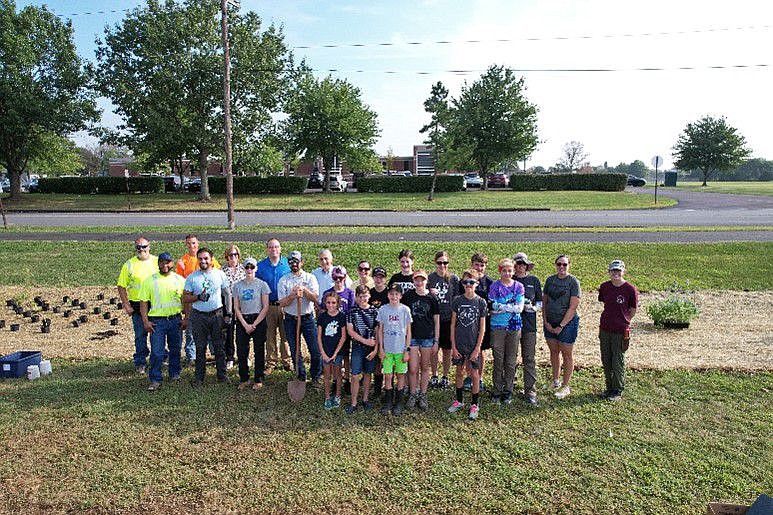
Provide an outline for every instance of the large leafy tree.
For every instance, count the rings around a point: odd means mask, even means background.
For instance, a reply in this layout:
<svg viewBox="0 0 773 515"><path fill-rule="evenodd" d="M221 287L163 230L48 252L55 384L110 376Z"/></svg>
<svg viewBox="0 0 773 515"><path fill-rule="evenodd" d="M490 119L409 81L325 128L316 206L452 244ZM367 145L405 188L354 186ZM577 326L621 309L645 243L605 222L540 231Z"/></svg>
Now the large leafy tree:
<svg viewBox="0 0 773 515"><path fill-rule="evenodd" d="M329 76L321 80L316 79L311 73L305 73L300 76L298 84L289 97L286 107L287 118L284 122L284 131L289 151L306 159L322 158L325 171L325 179L324 192L330 192L330 173L334 160L359 162L369 152L379 132L376 113L362 102L360 90L345 80L335 79Z"/></svg>
<svg viewBox="0 0 773 515"><path fill-rule="evenodd" d="M506 159L525 159L535 150L538 142L537 133L537 107L524 96L525 88L524 78L517 78L511 69L500 66L492 66L476 81L463 87L459 98L454 100L450 132L454 147L462 155L455 157L459 162L469 161L473 163L483 178L483 187L486 188L486 177L489 171Z"/></svg>
<svg viewBox="0 0 773 515"><path fill-rule="evenodd" d="M60 19L44 7L28 6L17 13L14 0L0 0L0 164L9 171L12 198L19 198L21 190L21 175L32 161L46 161L46 144L73 132L84 129L98 117L93 91L88 88L88 80L81 60L76 53L71 24Z"/></svg>
<svg viewBox="0 0 773 515"><path fill-rule="evenodd" d="M146 163L175 162L182 173L182 161L185 156L198 162L198 170L202 180L201 199L209 199L206 171L209 157L223 154L223 64L218 2L203 0L188 0L184 2L149 0L147 6L130 12L117 26L105 30L104 41L97 40L98 78L101 91L112 101L124 121L106 140L126 145L136 154L146 155ZM254 12L229 14L229 36L231 43L231 87L234 152L236 156L247 154L245 148L258 145L274 129L271 114L278 109L292 66L292 57L285 44L281 30L271 25L263 32L260 18Z"/></svg>
<svg viewBox="0 0 773 515"><path fill-rule="evenodd" d="M743 163L744 159L748 158L751 152L746 146L745 138L733 127L729 125L724 117L716 118L709 116L705 116L699 120L688 124L680 136L673 150L674 166L682 170L699 170L703 178L703 186L706 186L708 177L712 172L733 170Z"/></svg>

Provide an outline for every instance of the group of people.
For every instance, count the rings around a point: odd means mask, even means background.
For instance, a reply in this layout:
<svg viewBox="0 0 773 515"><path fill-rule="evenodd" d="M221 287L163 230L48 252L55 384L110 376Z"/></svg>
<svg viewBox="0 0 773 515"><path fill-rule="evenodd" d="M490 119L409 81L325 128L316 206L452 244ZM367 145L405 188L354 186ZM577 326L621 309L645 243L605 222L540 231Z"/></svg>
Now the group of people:
<svg viewBox="0 0 773 515"><path fill-rule="evenodd" d="M535 265L523 251L497 261L497 277L487 275L488 257L478 251L460 277L450 271L449 253L441 250L434 255L435 271L415 270L413 252L403 249L397 257L399 271L390 276L384 267L360 260L354 281L344 266L334 265L332 253L326 249L317 253L318 267L307 273L303 256L296 250L283 257L280 243L275 237L266 241L266 257L259 262L253 257L242 258L238 245L230 244L224 252L225 265L221 266L207 247L201 247L195 234L186 236L187 253L176 261L167 251L153 257L148 239L141 237L135 241L136 255L124 263L117 283L124 309L132 318L135 335L134 365L139 373L148 373L151 392L162 385L162 364L167 358L169 380L180 379L182 334L186 333L185 363L195 366L194 386L204 382L207 348L215 355L217 381L228 382L227 369L238 363L239 389L261 389L265 376L280 367L294 370L298 378L324 390L324 409L340 408L344 394L350 396L345 411L372 410L371 393L381 397L381 413L399 415L406 409L428 410L428 388L450 388L451 365L456 367L453 379L455 394L448 411L453 413L465 408L464 391L470 392L468 417L478 418L487 350L492 351L491 403L508 405L513 401L519 350L523 367L523 401L538 407L536 361L537 313L541 312L542 332L550 352L553 394L561 400L571 394L573 348L579 329L580 281L570 273L571 259L563 253L554 259L555 272L542 283L531 272ZM638 290L624 279L625 263L617 258L608 265L610 279L599 286L598 300L604 303L599 328L600 351L607 385L602 397L613 401L620 400L625 386L624 354L628 347L630 323L638 306ZM299 347L302 337L311 360L308 374Z"/></svg>

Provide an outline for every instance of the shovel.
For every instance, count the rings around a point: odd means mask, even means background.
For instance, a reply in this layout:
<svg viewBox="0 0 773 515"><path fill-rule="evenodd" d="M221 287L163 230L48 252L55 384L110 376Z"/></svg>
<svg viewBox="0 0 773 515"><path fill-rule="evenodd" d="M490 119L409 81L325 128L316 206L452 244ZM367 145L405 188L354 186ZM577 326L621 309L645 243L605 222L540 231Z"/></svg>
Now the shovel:
<svg viewBox="0 0 773 515"><path fill-rule="evenodd" d="M301 298L298 296L296 303L296 330L294 362L296 377L288 383L288 395L291 401L295 403L299 402L304 398L306 389L306 381L299 378L299 359L300 339L301 317Z"/></svg>

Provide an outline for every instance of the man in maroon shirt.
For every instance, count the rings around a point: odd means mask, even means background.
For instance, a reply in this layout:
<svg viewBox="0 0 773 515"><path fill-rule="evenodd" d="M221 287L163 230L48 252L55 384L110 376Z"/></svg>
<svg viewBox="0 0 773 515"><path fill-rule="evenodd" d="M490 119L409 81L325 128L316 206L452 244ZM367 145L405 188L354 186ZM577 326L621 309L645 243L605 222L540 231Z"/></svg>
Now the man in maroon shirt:
<svg viewBox="0 0 773 515"><path fill-rule="evenodd" d="M605 304L600 319L600 328L599 335L601 356L606 382L606 389L602 397L611 401L617 401L621 399L625 384L625 376L624 353L628 348L630 332L630 323L636 312L639 292L633 285L624 280L625 265L623 261L616 259L609 264L608 268L610 280L600 284L598 300Z"/></svg>

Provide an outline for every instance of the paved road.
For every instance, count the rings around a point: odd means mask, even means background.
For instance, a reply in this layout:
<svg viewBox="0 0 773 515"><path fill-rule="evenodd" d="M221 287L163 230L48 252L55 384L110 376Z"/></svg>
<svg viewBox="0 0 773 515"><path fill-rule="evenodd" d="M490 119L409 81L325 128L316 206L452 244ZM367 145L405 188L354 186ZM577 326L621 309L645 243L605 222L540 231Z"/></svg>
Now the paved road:
<svg viewBox="0 0 773 515"><path fill-rule="evenodd" d="M358 234L336 233L330 234L310 233L306 234L298 233L253 232L249 233L198 233L199 238L204 241L223 241L262 242L271 237L276 237L283 241L317 242L324 243L345 242L426 241L475 241L498 242L605 242L612 243L645 242L698 243L732 241L756 241L769 242L773 241L773 231L663 232L573 232L569 229L561 232L483 232L479 233L461 232L416 232L403 235L396 233L372 233ZM125 242L127 238L126 234L116 233L59 233L55 232L35 233L0 233L0 241L116 241ZM185 233L149 233L145 235L152 241L165 242L178 242L184 239Z"/></svg>
<svg viewBox="0 0 773 515"><path fill-rule="evenodd" d="M238 212L236 216L237 225L289 226L309 225L392 226L485 226L508 227L512 226L587 227L637 227L662 226L773 225L773 197L705 193L670 189L660 194L678 199L680 204L672 208L598 211L495 211L419 212L366 211L356 212L320 212L316 211L294 212ZM77 225L100 226L226 225L226 213L200 212L196 213L176 212L156 212L148 213L9 213L9 222L14 224L52 227ZM632 189L649 192L652 188Z"/></svg>

